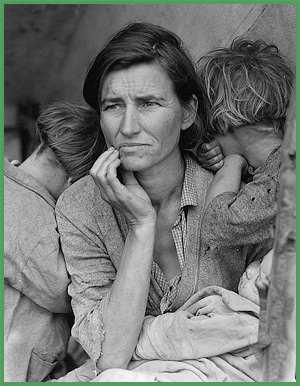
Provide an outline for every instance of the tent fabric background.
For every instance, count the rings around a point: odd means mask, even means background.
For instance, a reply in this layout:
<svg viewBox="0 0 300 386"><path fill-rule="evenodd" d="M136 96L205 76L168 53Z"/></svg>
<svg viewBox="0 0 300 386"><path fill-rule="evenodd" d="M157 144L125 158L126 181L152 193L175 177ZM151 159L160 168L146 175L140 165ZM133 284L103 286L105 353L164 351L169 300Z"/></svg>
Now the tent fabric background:
<svg viewBox="0 0 300 386"><path fill-rule="evenodd" d="M277 44L281 51L295 64L296 54L296 4L117 4L113 5L101 4L54 5L48 4L6 4L4 8L5 32L5 104L15 104L29 100L35 100L42 105L60 99L76 103L83 103L82 85L89 63L98 52L110 35L128 23L134 21L145 21L162 25L178 34L189 48L193 57L197 59L212 48L228 45L237 36L246 35L252 38L262 38L268 42Z"/></svg>

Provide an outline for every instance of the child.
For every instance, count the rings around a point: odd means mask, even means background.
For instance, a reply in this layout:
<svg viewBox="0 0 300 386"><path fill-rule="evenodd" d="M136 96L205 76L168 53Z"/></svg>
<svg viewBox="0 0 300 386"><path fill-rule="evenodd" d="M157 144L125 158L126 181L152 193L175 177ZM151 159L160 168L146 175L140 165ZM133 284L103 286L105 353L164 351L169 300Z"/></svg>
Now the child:
<svg viewBox="0 0 300 386"><path fill-rule="evenodd" d="M241 297L249 300L257 305L260 305L260 299L257 284L266 291L269 286L270 280L270 276L273 258L273 248L264 257L261 261L256 260L249 264L244 273L240 279L238 289L238 294ZM197 309L195 312L195 306L188 309L189 311L197 316L201 315L205 317L210 314L215 313L232 313L234 307L230 307L230 299L238 299L235 293L230 291L221 289L219 295L209 295L196 304ZM222 299L222 293L227 294ZM214 291L217 291L216 286ZM233 296L228 296L229 294Z"/></svg>
<svg viewBox="0 0 300 386"><path fill-rule="evenodd" d="M207 195L205 206L206 210L203 220L203 238L212 241L216 240L223 245L253 245L265 239L272 229L277 211L277 197L279 173L282 154L282 146L284 123L292 86L293 74L276 47L259 40L255 41L235 39L229 48L222 48L214 50L199 60L199 74L206 90L209 102L208 109L207 140L215 140L221 146L225 159L221 159L220 155L215 159L221 167L216 173ZM210 146L205 145L199 150L203 152ZM252 237L257 230L260 236L256 238ZM240 183L244 180L246 185Z"/></svg>
<svg viewBox="0 0 300 386"><path fill-rule="evenodd" d="M55 366L66 354L70 333L68 315L71 311L70 300L67 291L69 279L60 245L54 210L57 199L61 192L73 182L87 174L100 153L106 148L96 113L92 109L82 106L76 106L66 103L56 103L44 110L36 122L36 129L39 145L29 157L17 167L5 160L4 167L5 210L4 223L4 284L4 381L9 382L26 382L42 381L49 375Z"/></svg>

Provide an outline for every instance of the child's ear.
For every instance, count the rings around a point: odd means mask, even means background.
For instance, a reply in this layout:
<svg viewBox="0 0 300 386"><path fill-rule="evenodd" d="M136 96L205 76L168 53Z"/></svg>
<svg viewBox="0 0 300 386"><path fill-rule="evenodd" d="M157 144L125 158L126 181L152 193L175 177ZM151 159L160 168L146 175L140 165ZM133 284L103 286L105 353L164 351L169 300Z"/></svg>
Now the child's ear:
<svg viewBox="0 0 300 386"><path fill-rule="evenodd" d="M198 105L198 100L195 94L194 96L194 93L188 105L184 109L184 117L182 125L182 130L187 130L195 121L197 113Z"/></svg>

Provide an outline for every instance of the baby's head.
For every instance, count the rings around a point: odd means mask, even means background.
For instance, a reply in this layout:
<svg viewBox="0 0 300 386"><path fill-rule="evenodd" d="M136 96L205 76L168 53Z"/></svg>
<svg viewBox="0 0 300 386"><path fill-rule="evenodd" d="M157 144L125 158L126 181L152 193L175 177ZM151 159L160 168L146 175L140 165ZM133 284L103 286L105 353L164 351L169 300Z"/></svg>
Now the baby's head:
<svg viewBox="0 0 300 386"><path fill-rule="evenodd" d="M246 269L240 280L238 288L238 293L242 296L248 299L257 304L259 304L259 295L257 287L255 283L257 279L263 283L267 285L269 284L269 276L271 271L273 256L273 249L266 254L262 260L252 262Z"/></svg>

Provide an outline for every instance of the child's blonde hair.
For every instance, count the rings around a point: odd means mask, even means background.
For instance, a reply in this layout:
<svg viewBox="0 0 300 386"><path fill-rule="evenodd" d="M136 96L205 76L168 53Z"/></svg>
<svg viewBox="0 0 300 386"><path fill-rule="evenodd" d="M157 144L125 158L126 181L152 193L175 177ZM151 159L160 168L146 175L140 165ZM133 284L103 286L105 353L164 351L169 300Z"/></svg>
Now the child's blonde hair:
<svg viewBox="0 0 300 386"><path fill-rule="evenodd" d="M199 60L199 74L208 98L207 112L208 116L207 129L207 138L211 139L216 135L225 133L231 127L237 127L247 125L270 127L278 129L283 127L292 87L293 73L275 45L266 43L261 40L253 41L241 38L236 38L229 48L220 48L213 50Z"/></svg>

